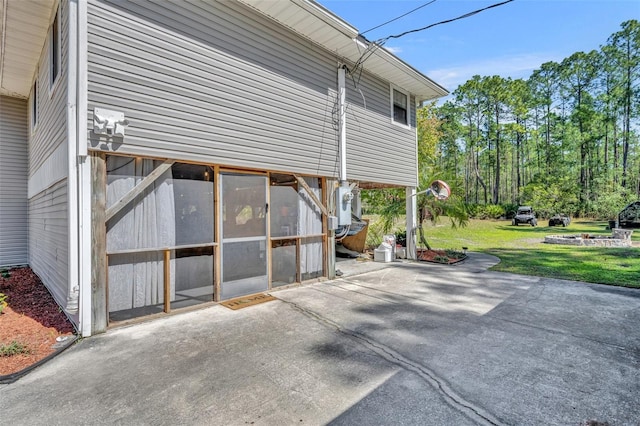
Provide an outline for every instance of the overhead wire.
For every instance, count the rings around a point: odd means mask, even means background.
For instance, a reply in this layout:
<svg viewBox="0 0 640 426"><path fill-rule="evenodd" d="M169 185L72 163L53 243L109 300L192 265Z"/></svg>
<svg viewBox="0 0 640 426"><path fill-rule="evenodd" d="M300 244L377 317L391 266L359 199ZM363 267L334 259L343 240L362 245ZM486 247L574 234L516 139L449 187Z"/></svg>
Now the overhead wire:
<svg viewBox="0 0 640 426"><path fill-rule="evenodd" d="M515 0L507 0L502 2L493 4L489 6L466 13L457 17L437 22L421 28L406 31L399 34L389 36L373 41L368 41L361 33L359 34L368 44L364 51L354 65L351 72L356 73L361 73L363 64L378 49L384 45L389 39L396 39L412 33L423 31L434 27L440 25L467 18L492 8L498 7L511 2ZM375 27L365 32L367 32L377 28ZM423 7L431 3L420 6ZM379 27L387 23L379 25ZM411 11L407 13L413 13Z"/></svg>
<svg viewBox="0 0 640 426"><path fill-rule="evenodd" d="M386 37L377 41L379 44L382 40L382 44L390 39L394 39L399 38L412 33L423 31L430 28L440 25L448 23L467 18L492 8L498 7L511 2L515 0L508 0L498 3L476 10L451 19L445 20L420 28L403 32L399 34Z"/></svg>
<svg viewBox="0 0 640 426"><path fill-rule="evenodd" d="M420 6L397 17L383 23L360 33L360 35L363 35L369 32L379 28L390 23L402 18L412 13L433 3L438 0L432 0Z"/></svg>

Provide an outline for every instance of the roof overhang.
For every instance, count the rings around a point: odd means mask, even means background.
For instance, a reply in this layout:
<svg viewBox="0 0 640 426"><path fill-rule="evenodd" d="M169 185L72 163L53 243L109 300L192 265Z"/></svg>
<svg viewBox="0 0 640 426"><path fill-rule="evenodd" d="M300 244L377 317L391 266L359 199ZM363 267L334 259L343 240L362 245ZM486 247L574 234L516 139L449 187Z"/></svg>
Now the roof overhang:
<svg viewBox="0 0 640 426"><path fill-rule="evenodd" d="M325 8L312 0L238 0L264 15L289 28L314 43L334 53L339 57L352 63L356 63L370 42L359 36L359 31ZM439 98L448 94L447 90L384 48L377 48L371 56L365 62L364 67L367 71L413 94L418 102Z"/></svg>
<svg viewBox="0 0 640 426"><path fill-rule="evenodd" d="M4 95L25 98L29 96L31 85L46 38L50 22L53 17L55 0L0 0L0 95Z"/></svg>

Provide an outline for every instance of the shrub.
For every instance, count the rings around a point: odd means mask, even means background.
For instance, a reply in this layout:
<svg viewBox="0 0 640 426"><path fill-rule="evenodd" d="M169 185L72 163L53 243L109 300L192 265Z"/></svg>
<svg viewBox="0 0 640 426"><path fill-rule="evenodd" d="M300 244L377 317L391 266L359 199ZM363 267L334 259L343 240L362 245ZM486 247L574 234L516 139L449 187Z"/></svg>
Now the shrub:
<svg viewBox="0 0 640 426"><path fill-rule="evenodd" d="M467 204L467 206L466 206L468 214L470 218L477 218L479 206L478 204Z"/></svg>
<svg viewBox="0 0 640 426"><path fill-rule="evenodd" d="M366 248L371 249L377 248L381 244L383 237L385 234L384 229L384 225L381 220L370 220L368 227L366 239L365 244Z"/></svg>
<svg viewBox="0 0 640 426"><path fill-rule="evenodd" d="M398 232L396 235L396 243L402 245L400 246L406 247L406 230L404 231Z"/></svg>
<svg viewBox="0 0 640 426"><path fill-rule="evenodd" d="M452 249L448 249L445 251L447 256L451 259L460 259L465 257L465 256L462 252Z"/></svg>
<svg viewBox="0 0 640 426"><path fill-rule="evenodd" d="M485 205L479 204L470 204L466 207L470 218L471 217L477 219L500 219L506 215L506 208L502 205L497 205L489 204Z"/></svg>

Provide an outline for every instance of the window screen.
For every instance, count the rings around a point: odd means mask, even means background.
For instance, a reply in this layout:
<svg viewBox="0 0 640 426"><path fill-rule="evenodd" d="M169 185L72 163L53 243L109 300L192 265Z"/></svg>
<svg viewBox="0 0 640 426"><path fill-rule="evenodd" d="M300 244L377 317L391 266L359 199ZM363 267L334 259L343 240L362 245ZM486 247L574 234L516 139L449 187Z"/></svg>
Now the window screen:
<svg viewBox="0 0 640 426"><path fill-rule="evenodd" d="M407 103L407 95L393 88L393 117L395 122L400 123L406 125L408 124L407 117Z"/></svg>

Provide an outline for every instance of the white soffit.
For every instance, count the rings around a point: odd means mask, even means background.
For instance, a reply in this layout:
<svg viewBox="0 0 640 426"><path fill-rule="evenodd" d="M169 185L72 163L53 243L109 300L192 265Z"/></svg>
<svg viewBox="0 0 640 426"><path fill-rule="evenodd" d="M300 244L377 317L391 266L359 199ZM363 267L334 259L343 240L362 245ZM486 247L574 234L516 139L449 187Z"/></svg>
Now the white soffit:
<svg viewBox="0 0 640 426"><path fill-rule="evenodd" d="M359 33L357 29L353 27L331 12L312 0L238 0L322 47L336 53L340 57L353 63L359 59L364 49L363 45L356 44L355 40ZM365 61L364 68L368 71L414 94L419 102L448 95L448 91L385 49L378 49Z"/></svg>
<svg viewBox="0 0 640 426"><path fill-rule="evenodd" d="M25 98L29 96L32 81L37 68L38 62L46 40L55 0L0 0L0 95L5 95Z"/></svg>

